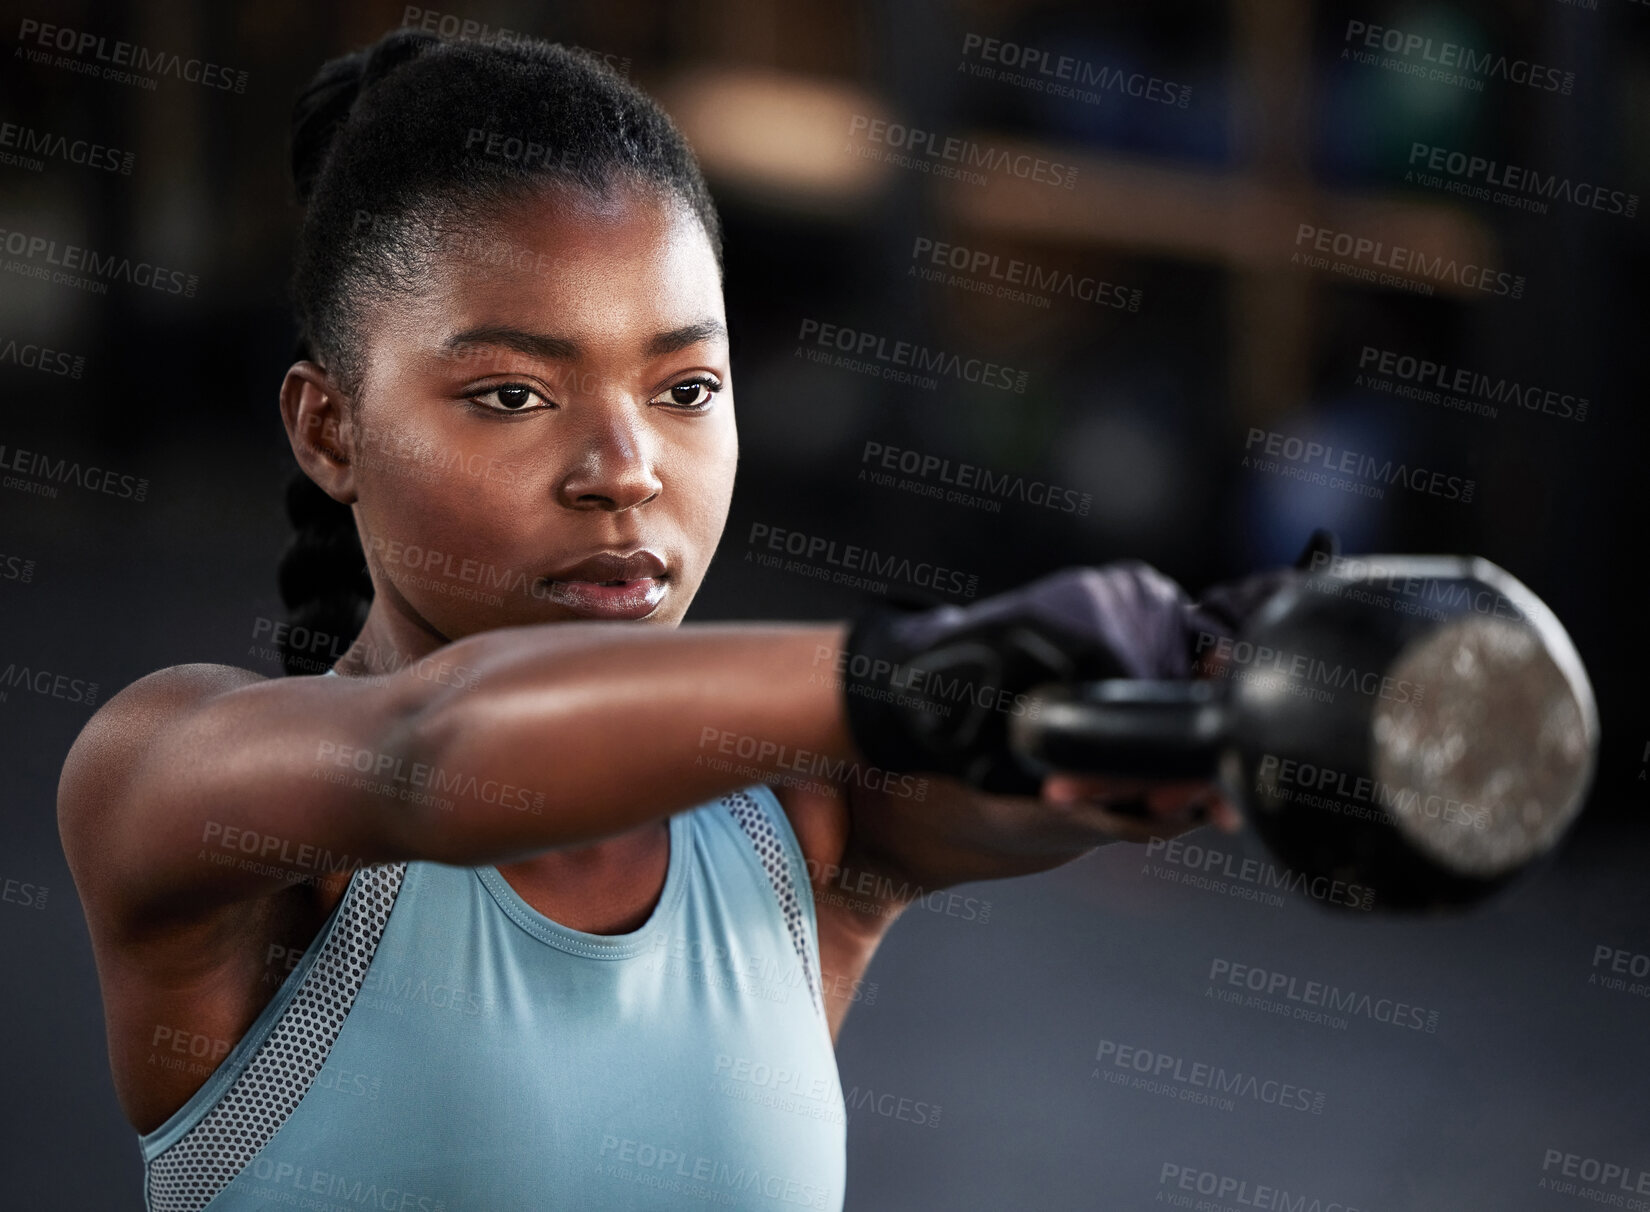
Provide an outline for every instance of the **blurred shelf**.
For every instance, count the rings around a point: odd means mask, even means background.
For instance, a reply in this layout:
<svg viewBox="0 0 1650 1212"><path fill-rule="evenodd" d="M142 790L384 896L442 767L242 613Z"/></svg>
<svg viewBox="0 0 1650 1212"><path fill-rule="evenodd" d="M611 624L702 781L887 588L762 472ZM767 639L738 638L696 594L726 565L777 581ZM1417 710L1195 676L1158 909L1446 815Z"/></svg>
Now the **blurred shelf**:
<svg viewBox="0 0 1650 1212"><path fill-rule="evenodd" d="M971 137L1015 155L1023 153L1077 166L1076 186L1068 190L1012 176L994 175L984 185L937 190L937 203L958 226L992 235L1107 246L1138 253L1209 262L1236 269L1265 271L1288 266L1302 223L1477 265L1494 265L1497 244L1487 226L1456 206L1374 195L1320 190L1307 185L1272 185L1255 176L1161 167L1117 158L1075 156L1069 151L982 134ZM1477 297L1479 291L1449 283L1437 283L1439 292Z"/></svg>

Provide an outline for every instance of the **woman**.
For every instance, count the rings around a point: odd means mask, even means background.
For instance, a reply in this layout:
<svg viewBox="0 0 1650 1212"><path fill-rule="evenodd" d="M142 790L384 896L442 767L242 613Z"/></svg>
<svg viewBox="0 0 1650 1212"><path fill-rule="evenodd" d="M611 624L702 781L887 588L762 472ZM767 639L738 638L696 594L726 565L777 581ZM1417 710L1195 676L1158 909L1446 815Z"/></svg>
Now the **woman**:
<svg viewBox="0 0 1650 1212"><path fill-rule="evenodd" d="M861 975L897 911L925 889L1049 869L1112 839L1173 835L1208 815L1235 820L1207 787L1036 778L1007 747L1005 721L1049 677L1185 675L1194 615L1179 588L1138 563L1069 571L964 609L869 608L849 624L681 624L727 519L737 455L716 214L689 148L651 101L592 58L557 47L483 48L403 32L325 66L294 109L293 173L305 209L295 282L304 352L281 384L280 409L302 476L288 503L301 529L281 574L296 623L356 640L326 676L275 679L220 665L177 666L140 679L95 714L67 758L60 785L60 828L89 924L104 994L114 1083L142 1146L151 1210L272 1207L501 1208L842 1205L845 1127L832 1047ZM816 908L810 885L844 871L866 899ZM723 753L776 755L772 790ZM1146 819L1107 809L1120 798L1146 804ZM787 1073L783 1100L753 1074ZM784 779L804 751L817 778Z"/></svg>

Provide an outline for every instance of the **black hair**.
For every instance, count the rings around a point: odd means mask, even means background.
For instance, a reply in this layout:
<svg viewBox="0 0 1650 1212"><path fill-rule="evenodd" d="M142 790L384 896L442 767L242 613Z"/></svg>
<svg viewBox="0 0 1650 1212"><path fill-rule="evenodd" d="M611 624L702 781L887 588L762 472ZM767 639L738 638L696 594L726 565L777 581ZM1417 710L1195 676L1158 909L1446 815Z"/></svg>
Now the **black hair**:
<svg viewBox="0 0 1650 1212"><path fill-rule="evenodd" d="M445 40L421 31L396 30L366 49L329 61L296 100L292 120L291 173L303 209L293 284L300 335L298 356L318 361L348 398L361 386L361 323L371 300L416 290L434 255L468 246L485 265L486 251L474 242L489 213L554 181L602 194L615 185L648 186L685 204L702 225L722 269L720 221L694 155L677 128L652 99L589 52L544 42L491 45ZM286 674L321 672L330 662L315 659L318 648L335 659L360 633L373 593L350 508L329 498L301 469L287 486L287 512L296 532L281 560L278 581L289 618L281 655Z"/></svg>

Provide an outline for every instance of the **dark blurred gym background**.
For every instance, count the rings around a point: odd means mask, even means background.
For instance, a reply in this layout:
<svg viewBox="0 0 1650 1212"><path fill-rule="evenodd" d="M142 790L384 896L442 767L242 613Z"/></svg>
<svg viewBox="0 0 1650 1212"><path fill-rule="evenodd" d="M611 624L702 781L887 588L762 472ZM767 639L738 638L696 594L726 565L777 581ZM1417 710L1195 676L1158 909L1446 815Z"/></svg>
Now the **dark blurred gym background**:
<svg viewBox="0 0 1650 1212"><path fill-rule="evenodd" d="M849 1209L1136 1208L1147 1204L1395 1209L1650 1207L1650 898L1646 892L1642 497L1650 236L1650 6L1634 0L992 2L707 0L568 3L59 3L6 4L1 48L0 444L133 477L104 492L8 481L0 496L1 970L4 974L0 1184L7 1207L138 1209L138 1147L112 1096L94 967L54 825L54 786L65 751L96 703L152 669L189 661L234 662L276 677L274 564L287 537L280 492L292 464L274 404L293 338L285 286L295 217L285 165L289 101L322 62L409 20L453 36L563 40L599 51L666 103L699 151L724 216L742 460L733 516L692 618L831 618L853 607L856 591L747 560L753 526L777 527L960 569L984 595L1064 565L1141 556L1193 587L1292 557L1314 525L1334 526L1347 552L1473 551L1498 562L1544 597L1575 636L1599 692L1606 741L1588 811L1555 863L1501 899L1456 920L1395 920L1193 880L1203 860L1114 845L1046 876L967 887L909 910L884 943L840 1042L841 1081L850 1095ZM1025 370L1023 392L942 377L932 389L809 359L808 320ZM1425 1010L1431 1031L1356 1013L1337 1026L1220 1002L1207 979L1222 964L1246 964ZM1208 1105L1105 1081L1104 1041L1323 1094L1317 1113L1250 1096ZM959 503L862 478L868 442L1072 490L1083 511L1003 494ZM1458 489L1347 491L1243 461L1297 438L1443 472ZM875 120L1077 169L1072 187L991 170L965 181L876 158ZM189 290L42 282L16 233L176 270ZM1412 270L1396 285L1357 279L1371 255L1335 256L1335 232L1507 274L1498 294ZM1404 355L1538 389L1535 408L1469 391L1471 410L1401 393ZM155 86L105 77L89 36L217 65L228 89L152 70ZM1369 49L1376 27L1538 66L1439 82L1424 51ZM1482 183L1451 152L1598 188L1532 208L1528 181L1500 202L1445 188ZM1048 90L1061 55L1134 89ZM1035 299L994 294L1013 261L1055 278ZM1248 838L1210 842L1238 858L1262 856ZM40 42L46 24L73 31L69 52ZM981 267L935 267L939 244Z"/></svg>

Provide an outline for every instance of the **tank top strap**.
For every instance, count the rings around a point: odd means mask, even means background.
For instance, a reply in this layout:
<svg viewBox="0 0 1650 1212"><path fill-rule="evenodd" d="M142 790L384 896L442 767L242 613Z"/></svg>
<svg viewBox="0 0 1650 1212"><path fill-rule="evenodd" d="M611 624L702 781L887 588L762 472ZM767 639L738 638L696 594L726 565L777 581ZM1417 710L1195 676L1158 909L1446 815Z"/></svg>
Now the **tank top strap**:
<svg viewBox="0 0 1650 1212"><path fill-rule="evenodd" d="M815 1008L823 1015L823 997L818 974L817 929L816 913L804 855L791 823L772 791L764 784L757 784L721 797L728 809L729 813L752 844L780 906L789 936L797 953Z"/></svg>

